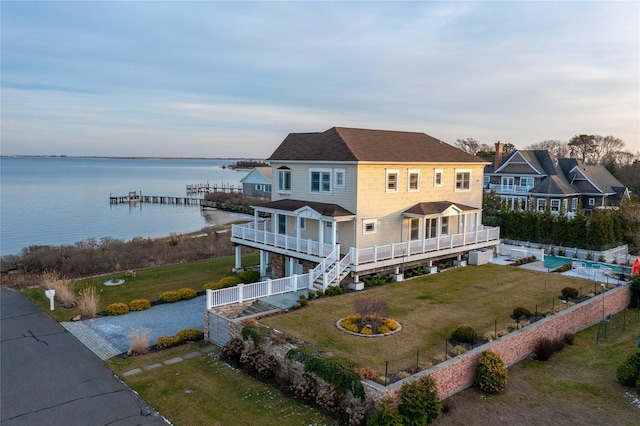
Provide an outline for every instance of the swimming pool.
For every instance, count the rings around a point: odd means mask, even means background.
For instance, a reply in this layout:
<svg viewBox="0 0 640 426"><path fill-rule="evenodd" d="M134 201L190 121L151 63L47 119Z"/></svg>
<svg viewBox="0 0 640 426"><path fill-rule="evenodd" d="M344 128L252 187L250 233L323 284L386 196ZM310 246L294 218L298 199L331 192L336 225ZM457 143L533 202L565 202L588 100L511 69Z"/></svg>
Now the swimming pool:
<svg viewBox="0 0 640 426"><path fill-rule="evenodd" d="M598 269L602 266L605 266L611 269L613 273L619 274L623 272L622 268L618 265L607 264L585 260L579 259L573 259L564 257L554 256L549 256L545 255L544 260L544 267L551 270L555 269L567 263L576 262L583 263L587 268ZM630 271L624 271L628 273Z"/></svg>

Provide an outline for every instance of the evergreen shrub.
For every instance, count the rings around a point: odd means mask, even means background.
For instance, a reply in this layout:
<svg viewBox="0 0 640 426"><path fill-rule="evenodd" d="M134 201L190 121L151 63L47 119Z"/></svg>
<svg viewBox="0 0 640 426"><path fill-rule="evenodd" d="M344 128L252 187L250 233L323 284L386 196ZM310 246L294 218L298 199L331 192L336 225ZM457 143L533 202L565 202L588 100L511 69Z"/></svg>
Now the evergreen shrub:
<svg viewBox="0 0 640 426"><path fill-rule="evenodd" d="M577 298L579 294L578 290L572 287L566 287L561 290L561 293L564 299L573 299Z"/></svg>
<svg viewBox="0 0 640 426"><path fill-rule="evenodd" d="M477 332L471 326L461 325L454 330L451 335L451 340L453 340L462 343L466 343L475 344L477 341Z"/></svg>
<svg viewBox="0 0 640 426"><path fill-rule="evenodd" d="M190 288L182 288L178 290L178 292L181 300L187 300L192 299L196 297L197 293L194 289Z"/></svg>
<svg viewBox="0 0 640 426"><path fill-rule="evenodd" d="M177 339L173 336L161 336L156 339L155 345L156 344L157 349L165 349L174 346L178 344Z"/></svg>
<svg viewBox="0 0 640 426"><path fill-rule="evenodd" d="M129 307L126 303L118 302L110 304L106 307L106 311L108 315L112 316L123 315L128 313L129 311Z"/></svg>
<svg viewBox="0 0 640 426"><path fill-rule="evenodd" d="M160 302L165 303L173 303L178 301L181 300L180 292L176 291L166 291L161 294L159 298Z"/></svg>
<svg viewBox="0 0 640 426"><path fill-rule="evenodd" d="M258 282L260 280L261 276L259 271L253 270L245 270L247 271L242 271L238 276L238 278L241 282L246 284Z"/></svg>
<svg viewBox="0 0 640 426"><path fill-rule="evenodd" d="M176 333L175 338L177 343L181 343L189 341L198 341L203 339L204 333L196 328L188 328L180 330Z"/></svg>
<svg viewBox="0 0 640 426"><path fill-rule="evenodd" d="M131 300L128 306L130 311L142 311L150 308L151 304L149 300L145 299L133 299L135 300Z"/></svg>
<svg viewBox="0 0 640 426"><path fill-rule="evenodd" d="M640 381L640 349L634 349L627 355L625 359L617 368L616 373L617 379L622 386L636 386L639 379Z"/></svg>
<svg viewBox="0 0 640 426"><path fill-rule="evenodd" d="M486 393L493 394L504 392L508 379L508 374L503 362L497 353L490 351L485 351L480 356L477 362L476 371L476 377L474 381L474 386Z"/></svg>

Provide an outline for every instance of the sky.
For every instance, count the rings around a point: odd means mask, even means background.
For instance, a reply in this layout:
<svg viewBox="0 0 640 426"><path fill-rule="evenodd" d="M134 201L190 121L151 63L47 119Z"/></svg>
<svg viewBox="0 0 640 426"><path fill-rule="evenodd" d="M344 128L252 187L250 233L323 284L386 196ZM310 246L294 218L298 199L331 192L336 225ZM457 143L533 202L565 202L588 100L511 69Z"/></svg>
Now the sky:
<svg viewBox="0 0 640 426"><path fill-rule="evenodd" d="M320 132L335 126L423 132L453 145L458 138L471 138L492 145L499 140L521 148L548 139L568 140L576 134L613 135L624 140L626 151L640 151L640 1L598 2L559 1L509 2L432 2L306 1L275 2L173 1L58 1L28 2L1 0L1 154L6 155L55 155L267 158L289 132Z"/></svg>

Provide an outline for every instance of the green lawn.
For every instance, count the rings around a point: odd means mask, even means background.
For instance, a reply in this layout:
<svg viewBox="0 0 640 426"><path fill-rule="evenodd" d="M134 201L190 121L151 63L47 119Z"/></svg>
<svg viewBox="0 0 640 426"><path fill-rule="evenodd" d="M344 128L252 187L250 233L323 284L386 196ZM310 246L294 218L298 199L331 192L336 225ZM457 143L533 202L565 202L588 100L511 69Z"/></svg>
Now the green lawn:
<svg viewBox="0 0 640 426"><path fill-rule="evenodd" d="M586 280L554 274L541 273L513 267L489 264L481 266L461 268L345 295L317 299L310 302L308 307L283 315L262 319L262 323L317 346L322 349L350 359L362 366L374 368L382 375L385 370L385 361L389 361L388 372L395 372L416 365L416 359L425 360L444 352L446 340L457 326L464 324L473 327L480 336L494 330L496 320L498 330L507 328L513 309L522 305L534 313L537 305L540 312L552 309L552 298L557 309L562 305L557 298L561 289L567 286L582 288L584 293L593 288L593 283ZM341 318L354 313L353 304L355 300L363 297L377 299L387 302L392 317L401 323L403 330L395 335L377 338L369 338L350 335L339 331L335 324Z"/></svg>
<svg viewBox="0 0 640 426"><path fill-rule="evenodd" d="M162 292L188 287L201 292L203 283L217 281L224 276L230 274L235 264L235 258L231 256L188 263L163 266L138 270L135 277L126 277L124 272L115 273L109 275L78 280L74 282L74 289L76 293L87 286L95 286L100 292L101 310L111 303L120 302L129 303L132 299L143 298L152 301L157 300ZM56 306L55 311L49 311L49 301L45 296L43 287L25 289L22 293L58 321L67 321L78 313L77 309L66 309ZM242 266L256 265L259 261L257 253L243 256ZM115 286L105 286L104 282L113 278L124 279L126 284Z"/></svg>
<svg viewBox="0 0 640 426"><path fill-rule="evenodd" d="M195 358L149 370L123 378L127 384L142 396L144 400L166 417L175 425L244 425L251 426L259 424L267 426L332 425L336 423L309 407L285 396L276 388L257 381L246 374L218 360L215 356L204 354ZM114 358L106 362L107 366L122 377L122 373L137 367L142 367L188 353L203 347L207 343L200 343L178 347L158 353L124 359Z"/></svg>

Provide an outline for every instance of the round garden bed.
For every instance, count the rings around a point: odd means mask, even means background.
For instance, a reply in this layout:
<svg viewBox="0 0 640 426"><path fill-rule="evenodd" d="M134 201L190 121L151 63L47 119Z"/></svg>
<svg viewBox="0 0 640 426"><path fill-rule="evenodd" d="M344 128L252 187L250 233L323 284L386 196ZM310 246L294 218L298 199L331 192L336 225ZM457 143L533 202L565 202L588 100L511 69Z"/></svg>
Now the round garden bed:
<svg viewBox="0 0 640 426"><path fill-rule="evenodd" d="M337 328L343 332L357 336L366 337L379 337L388 336L399 332L402 330L402 326L398 322L391 318L376 316L351 315L340 319L336 322Z"/></svg>

